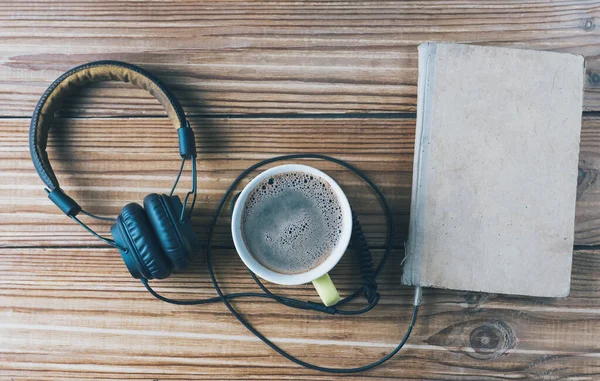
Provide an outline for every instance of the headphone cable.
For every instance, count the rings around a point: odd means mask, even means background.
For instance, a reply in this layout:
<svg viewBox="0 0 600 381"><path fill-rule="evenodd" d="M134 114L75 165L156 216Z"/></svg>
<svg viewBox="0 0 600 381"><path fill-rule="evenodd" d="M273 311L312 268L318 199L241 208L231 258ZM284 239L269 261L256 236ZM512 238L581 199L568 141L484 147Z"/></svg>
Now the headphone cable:
<svg viewBox="0 0 600 381"><path fill-rule="evenodd" d="M280 296L272 293L252 271L248 270L254 281L268 297L281 304L292 308L344 315L358 315L369 311L377 305L381 297L376 291L377 285L375 279L385 264L391 252L394 233L395 228L391 208L382 192L374 182L361 171L344 161L323 155L315 154L292 154L272 158L256 163L245 170L232 182L222 198L217 215L219 215L226 201L239 183L252 171L262 166L278 161L301 158L315 158L330 161L345 167L365 181L376 193L385 212L387 223L387 242L385 251L376 269L373 269L372 258L361 226L356 213L352 210L353 228L353 241L358 241L359 247L358 251L360 264L361 276L363 280L363 286L341 300L334 306L327 307L322 304ZM221 300L218 297L214 298L191 300L174 299L161 295L153 289L145 279L141 279L142 285L154 296L161 301L177 305L197 305L211 303ZM368 304L366 307L356 310L343 310L339 307L357 298L362 292L366 295ZM232 199L230 208L232 213L239 194L238 192ZM248 297L257 296L257 294L248 293ZM178 176L181 174L181 167Z"/></svg>
<svg viewBox="0 0 600 381"><path fill-rule="evenodd" d="M406 343L416 322L422 294L421 287L415 287L412 315L406 332L399 344L389 354L374 362L363 366L351 368L338 368L318 366L304 361L288 353L271 341L255 328L231 305L230 300L247 297L266 298L293 308L343 315L358 315L369 311L377 305L381 296L375 291L377 286L374 280L382 270L391 252L393 242L394 230L393 214L387 200L378 186L361 171L344 161L320 154L292 154L267 159L257 163L244 170L230 185L220 200L210 225L206 246L207 266L210 278L218 296L210 298L194 300L184 300L172 299L161 295L153 290L146 279L140 280L149 293L161 301L178 305L200 305L222 301L235 318L247 329L276 352L287 359L301 366L314 370L332 373L351 373L363 371L379 366L394 356ZM251 276L264 293L249 292L224 294L217 281L212 264L211 255L211 248L213 235L218 219L227 200L242 179L255 169L268 164L279 161L304 158L320 159L336 163L348 169L366 182L375 192L380 200L386 216L388 231L386 249L376 269L372 268L372 261L357 215L353 211L353 236L357 236L360 246L367 254L361 254L361 277L365 283L362 287L343 299L334 306L327 307L319 303L294 299L277 295L271 292L253 272L249 270ZM343 310L338 307L354 299L364 292L368 300L368 305L362 309L354 310ZM233 209L238 194L232 200L231 208Z"/></svg>
<svg viewBox="0 0 600 381"><path fill-rule="evenodd" d="M379 274L388 258L391 251L394 230L393 217L388 203L380 189L363 173L346 162L328 156L317 154L291 154L267 159L253 165L241 173L231 184L220 200L209 228L206 250L207 254L207 265L211 281L221 300L237 320L247 329L276 352L287 359L306 368L319 371L333 373L351 373L363 371L379 366L394 356L406 343L415 325L421 300L421 287L415 287L415 291L412 316L406 332L399 344L389 354L374 362L360 367L346 368L338 368L318 366L302 360L288 353L271 341L255 328L243 317L237 311L231 304L228 297L222 291L215 276L211 256L211 247L213 235L219 216L227 199L241 180L255 169L267 164L278 161L305 158L314 158L333 162L342 165L365 180L378 195L384 207L388 221L388 242L385 253L375 271L375 275ZM251 273L254 279L264 292L277 300L281 298L270 292L255 275ZM355 296L356 292L340 301L345 303ZM375 300L379 301L379 294ZM362 312L369 311L371 307Z"/></svg>

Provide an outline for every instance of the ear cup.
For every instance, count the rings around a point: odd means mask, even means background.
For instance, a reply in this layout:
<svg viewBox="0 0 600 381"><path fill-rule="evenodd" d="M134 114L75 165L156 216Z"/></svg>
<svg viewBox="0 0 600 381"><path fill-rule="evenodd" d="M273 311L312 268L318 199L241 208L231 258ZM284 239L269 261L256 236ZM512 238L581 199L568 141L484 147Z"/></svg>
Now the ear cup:
<svg viewBox="0 0 600 381"><path fill-rule="evenodd" d="M123 247L127 248L127 252L120 252L129 270L134 278L161 279L168 277L171 272L171 265L165 256L157 239L144 210L139 204L131 203L124 207L115 224L111 227L111 231L116 243Z"/></svg>
<svg viewBox="0 0 600 381"><path fill-rule="evenodd" d="M187 267L191 259L191 256L194 249L195 239L189 220L179 221L181 211L183 207L178 196L171 196L154 194L150 194L144 198L144 207L150 223L156 234L163 251L171 262L172 266L175 271L181 270Z"/></svg>

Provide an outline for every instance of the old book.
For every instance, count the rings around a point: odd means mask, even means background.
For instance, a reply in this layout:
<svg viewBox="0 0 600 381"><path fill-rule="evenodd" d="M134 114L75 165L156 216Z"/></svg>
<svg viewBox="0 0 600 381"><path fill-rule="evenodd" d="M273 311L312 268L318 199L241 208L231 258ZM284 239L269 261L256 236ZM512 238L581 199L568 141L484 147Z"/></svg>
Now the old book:
<svg viewBox="0 0 600 381"><path fill-rule="evenodd" d="M403 268L403 282L410 285L509 294L551 297L566 296L569 292L574 233L574 221L584 78L584 58L570 54L454 44L426 43L419 46L418 106L411 209L407 254Z"/></svg>

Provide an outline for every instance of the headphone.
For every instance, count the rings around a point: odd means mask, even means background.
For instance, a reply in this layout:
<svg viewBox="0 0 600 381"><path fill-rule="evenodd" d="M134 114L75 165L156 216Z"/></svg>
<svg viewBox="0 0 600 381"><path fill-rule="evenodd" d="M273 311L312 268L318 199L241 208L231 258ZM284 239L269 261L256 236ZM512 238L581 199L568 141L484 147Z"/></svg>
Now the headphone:
<svg viewBox="0 0 600 381"><path fill-rule="evenodd" d="M350 368L336 368L319 366L296 358L271 341L255 328L231 305L230 300L244 297L267 298L292 308L344 315L358 315L369 311L377 305L380 299L375 279L385 264L391 252L394 232L394 226L392 210L379 187L360 170L341 160L318 154L293 154L266 159L247 168L230 185L221 199L209 227L209 232L206 244L207 266L210 278L218 296L199 300L180 300L168 298L159 294L149 285L148 280L166 278L173 272L182 270L187 267L198 245L190 221L197 194L196 151L194 133L186 119L183 109L175 97L157 78L137 66L117 61L98 61L75 67L62 75L50 85L37 104L31 122L29 139L31 156L37 173L45 184L49 199L66 215L96 237L118 249L131 275L140 280L149 293L161 301L179 305L197 305L222 302L237 320L258 338L282 356L297 364L310 369L333 373L351 373L372 369L391 359L406 343L415 324L421 300L422 291L420 286L415 287L412 316L405 334L397 346L389 353L378 360L369 364ZM357 216L353 211L353 240L357 242L363 286L333 306L327 307L317 303L303 301L274 294L251 271L250 274L263 293L248 292L224 294L215 276L211 258L211 246L213 234L220 214L228 198L242 180L252 171L265 165L279 161L302 158L319 159L339 164L358 176L370 186L381 201L387 222L388 235L384 254L375 268ZM60 107L66 95L75 88L88 84L103 81L130 82L148 91L162 104L178 134L181 166L169 195L152 193L143 198L143 207L135 202L125 205L117 218L101 217L86 211L62 190L50 164L46 150L49 130L56 110ZM192 161L192 189L186 194L183 204L178 196L173 195L187 159ZM110 229L113 239L103 237L90 228L77 217L79 213L101 220L109 220L115 222ZM347 310L339 307L363 294L368 302L367 307L356 310ZM186 214L186 207L191 196L191 206ZM231 209L236 205L233 197Z"/></svg>
<svg viewBox="0 0 600 381"><path fill-rule="evenodd" d="M78 223L91 233L118 249L129 272L135 279L165 279L173 272L186 269L197 246L197 242L190 220L196 197L196 150L194 133L186 119L184 111L177 99L155 76L137 66L117 61L97 61L78 66L66 72L53 82L40 99L36 107L31 121L29 139L31 157L38 174L47 187L46 191L50 200L59 207L61 211ZM68 94L77 88L93 82L113 81L130 82L146 90L161 102L177 132L179 140L179 152L182 158L181 168L169 195L153 193L146 196L143 201L143 207L135 202L125 205L116 219L96 216L83 210L80 205L62 190L49 161L46 150L49 132L54 116ZM111 228L112 240L102 237L76 217L80 212L93 218L115 221ZM183 204L178 196L173 194L187 159L192 160L192 191L188 192ZM193 196L189 213L185 211L189 196Z"/></svg>

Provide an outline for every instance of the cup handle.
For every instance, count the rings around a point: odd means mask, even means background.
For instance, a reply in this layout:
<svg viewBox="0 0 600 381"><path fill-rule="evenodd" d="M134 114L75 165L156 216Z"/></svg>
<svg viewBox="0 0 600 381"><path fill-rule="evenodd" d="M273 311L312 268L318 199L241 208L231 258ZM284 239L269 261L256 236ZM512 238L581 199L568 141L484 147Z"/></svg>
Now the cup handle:
<svg viewBox="0 0 600 381"><path fill-rule="evenodd" d="M339 294L329 275L327 273L312 281L314 287L325 305L326 306L330 306L334 305L339 302L340 298Z"/></svg>

